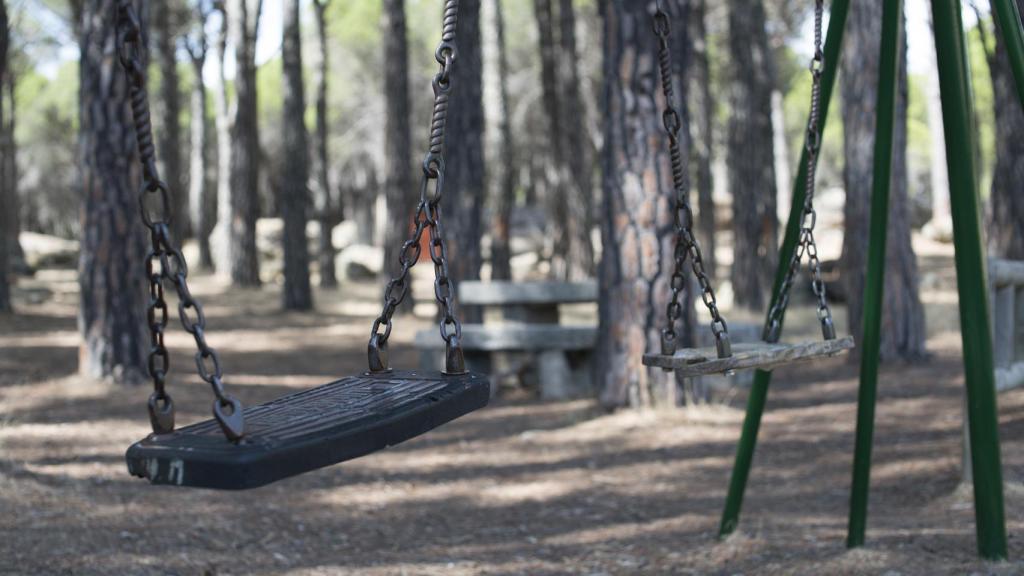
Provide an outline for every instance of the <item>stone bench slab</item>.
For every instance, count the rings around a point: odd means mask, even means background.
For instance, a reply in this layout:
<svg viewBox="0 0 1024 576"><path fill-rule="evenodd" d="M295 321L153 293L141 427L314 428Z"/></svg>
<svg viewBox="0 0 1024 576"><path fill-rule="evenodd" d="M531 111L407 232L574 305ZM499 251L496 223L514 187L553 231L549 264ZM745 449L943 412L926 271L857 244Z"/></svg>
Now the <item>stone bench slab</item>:
<svg viewBox="0 0 1024 576"><path fill-rule="evenodd" d="M595 282L568 283L558 282L491 282L467 281L458 285L460 303L464 305L481 306L551 305L596 302L598 298L598 288Z"/></svg>
<svg viewBox="0 0 1024 576"><path fill-rule="evenodd" d="M510 324L488 325L471 324L462 326L462 341L464 349L474 351L537 351L556 350L565 351L588 350L595 346L597 338L597 328L590 326L573 326L530 324ZM439 348L442 344L438 330L423 330L416 335L415 346L420 349Z"/></svg>

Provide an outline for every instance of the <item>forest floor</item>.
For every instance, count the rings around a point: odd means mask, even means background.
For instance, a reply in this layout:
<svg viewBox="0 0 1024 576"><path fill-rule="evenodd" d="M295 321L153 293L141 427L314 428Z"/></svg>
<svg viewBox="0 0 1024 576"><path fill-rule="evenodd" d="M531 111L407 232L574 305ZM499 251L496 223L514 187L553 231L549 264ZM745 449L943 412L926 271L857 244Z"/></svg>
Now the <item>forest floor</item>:
<svg viewBox="0 0 1024 576"><path fill-rule="evenodd" d="M43 271L19 289L19 315L0 319L0 574L252 574L333 575L764 574L849 575L1024 574L1024 389L999 396L1011 563L977 561L971 490L960 483L962 374L958 331L941 328L955 319L955 294L928 288L929 320L939 326L929 339L930 361L916 365L886 364L881 373L867 547L850 552L844 546L857 390L856 367L841 359L776 371L738 534L720 542L715 536L742 419L745 391L712 406L666 411L604 413L591 401L552 403L510 397L424 436L379 453L254 490L236 493L154 487L126 474L124 448L147 434L146 388L119 388L78 377L74 272ZM319 292L318 314L280 313L276 290L228 291L209 278L197 277L194 293L206 300L211 343L221 351L230 389L250 405L364 369L369 317L376 309L376 286L349 286L343 296ZM192 363L187 336L175 327L168 338L175 373L170 383L182 423L204 418L210 402L207 389L188 373ZM412 334L428 322L404 317L396 322L392 363L413 366Z"/></svg>

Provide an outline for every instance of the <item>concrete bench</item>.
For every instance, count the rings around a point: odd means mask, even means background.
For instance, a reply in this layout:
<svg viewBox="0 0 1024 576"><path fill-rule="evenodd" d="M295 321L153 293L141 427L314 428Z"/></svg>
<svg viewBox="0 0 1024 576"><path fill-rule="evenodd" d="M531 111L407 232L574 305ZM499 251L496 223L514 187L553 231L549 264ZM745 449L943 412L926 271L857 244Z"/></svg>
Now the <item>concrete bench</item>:
<svg viewBox="0 0 1024 576"><path fill-rule="evenodd" d="M1009 390L1024 385L1024 261L1014 261L994 259L990 261L989 271L991 290L991 305L993 332L993 350L997 390L1002 391Z"/></svg>
<svg viewBox="0 0 1024 576"><path fill-rule="evenodd" d="M543 399L555 400L589 396L591 389L590 356L597 339L596 326L560 325L560 306L566 304L596 303L599 290L594 282L573 283L551 282L484 282L468 281L459 284L459 305L495 309L501 312L503 321L463 325L463 346L470 369L493 374L497 380L514 372L521 383L536 382ZM436 369L443 358L438 330L421 331L416 337L416 346L420 351L422 369ZM519 368L510 368L512 357L520 358ZM499 382L492 380L492 386L495 390Z"/></svg>

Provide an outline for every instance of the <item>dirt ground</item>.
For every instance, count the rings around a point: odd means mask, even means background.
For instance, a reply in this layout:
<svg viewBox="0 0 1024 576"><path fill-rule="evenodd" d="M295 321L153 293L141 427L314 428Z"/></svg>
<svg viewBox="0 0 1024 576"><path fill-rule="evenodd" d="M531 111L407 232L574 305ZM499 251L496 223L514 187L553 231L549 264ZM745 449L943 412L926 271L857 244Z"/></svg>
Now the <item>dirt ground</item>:
<svg viewBox="0 0 1024 576"><path fill-rule="evenodd" d="M851 575L1024 574L1024 389L999 396L1011 562L995 564L976 560L971 490L960 485L962 375L958 332L941 329L928 341L933 358L918 366L885 366L881 378L867 548L851 552L844 547L857 385L856 368L842 360L777 370L738 534L722 542L715 535L743 413L744 391L724 405L660 412L604 414L590 402L547 403L507 399L415 440L378 454L246 492L232 493L153 487L127 474L122 454L129 444L147 434L146 388L120 389L78 377L73 273L44 271L19 291L19 316L0 319L0 574L249 574L334 575L762 574ZM211 343L221 351L230 388L249 405L363 369L368 321L376 302L374 286L353 286L342 295L319 294L319 314L281 314L275 290L229 292L200 277L193 292L207 300ZM192 364L187 336L176 327L169 338L175 375L170 384L183 423L206 417L209 393L189 371ZM408 343L424 322L405 317L396 324L392 363L411 366L417 359ZM930 318L955 316L955 298L931 297Z"/></svg>

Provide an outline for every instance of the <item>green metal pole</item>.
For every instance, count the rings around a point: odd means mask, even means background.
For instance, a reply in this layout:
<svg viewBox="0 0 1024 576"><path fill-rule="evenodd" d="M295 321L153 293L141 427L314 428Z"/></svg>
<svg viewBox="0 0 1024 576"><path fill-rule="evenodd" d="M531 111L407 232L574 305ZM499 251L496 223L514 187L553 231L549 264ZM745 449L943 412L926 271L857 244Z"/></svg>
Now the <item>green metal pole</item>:
<svg viewBox="0 0 1024 576"><path fill-rule="evenodd" d="M974 154L976 131L973 122L973 105L959 0L932 0L933 15L953 220L955 254L967 398L978 551L986 559L1005 559L1007 555L1001 460L999 442L996 394L987 284L986 262Z"/></svg>
<svg viewBox="0 0 1024 576"><path fill-rule="evenodd" d="M737 450L726 501L720 524L719 536L725 536L733 532L737 525L751 466L761 420L772 375L770 371L757 370L748 399L745 418ZM820 127L823 133L827 119L849 7L849 0L835 0L832 4L824 48L825 58L822 80ZM798 173L794 183L791 208L779 256L779 265L776 272L770 310L778 297L788 264L796 247L799 237L801 221L801 211L806 195L807 158L805 149L801 155Z"/></svg>
<svg viewBox="0 0 1024 576"><path fill-rule="evenodd" d="M1016 0L991 0L994 7L994 16L1002 34L1002 38L1006 48L1021 103L1024 107L1024 29Z"/></svg>
<svg viewBox="0 0 1024 576"><path fill-rule="evenodd" d="M865 535L879 363L889 207L896 101L900 60L902 0L892 0L882 3L882 24L876 106L876 120L867 273L863 297L863 335L861 339L861 361L856 434L847 541L847 547L863 546Z"/></svg>

